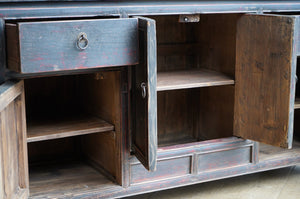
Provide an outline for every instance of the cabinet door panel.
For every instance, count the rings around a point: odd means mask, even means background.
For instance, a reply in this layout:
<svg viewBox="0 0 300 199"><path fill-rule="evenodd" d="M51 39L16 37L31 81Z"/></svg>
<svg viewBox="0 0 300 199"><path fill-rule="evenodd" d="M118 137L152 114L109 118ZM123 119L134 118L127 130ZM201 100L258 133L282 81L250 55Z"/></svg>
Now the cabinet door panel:
<svg viewBox="0 0 300 199"><path fill-rule="evenodd" d="M156 34L155 21L151 19L140 17L138 17L139 34L140 64L134 67L132 73L132 139L132 147L136 156L146 168L151 171L154 171L156 167L157 141L157 107L156 78Z"/></svg>
<svg viewBox="0 0 300 199"><path fill-rule="evenodd" d="M0 198L6 199L17 198L28 198L28 169L27 158L26 135L25 113L24 96L24 88L23 81L17 83L13 82L7 82L1 85L0 86L0 124L1 128L0 133Z"/></svg>
<svg viewBox="0 0 300 199"><path fill-rule="evenodd" d="M238 20L237 29L236 58L236 75L235 108L234 135L272 145L287 148L292 148L293 118L295 90L296 56L294 51L295 25L295 18L291 16L265 15L244 15Z"/></svg>

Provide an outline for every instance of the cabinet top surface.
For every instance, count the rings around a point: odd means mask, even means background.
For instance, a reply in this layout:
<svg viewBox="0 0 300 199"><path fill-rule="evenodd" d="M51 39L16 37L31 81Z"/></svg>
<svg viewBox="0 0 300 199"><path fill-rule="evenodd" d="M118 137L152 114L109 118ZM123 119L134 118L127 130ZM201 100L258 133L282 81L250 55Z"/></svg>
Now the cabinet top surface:
<svg viewBox="0 0 300 199"><path fill-rule="evenodd" d="M12 18L29 17L33 18L38 17L47 17L80 16L102 16L100 15L118 16L125 14L130 16L137 15L162 15L173 14L216 13L242 13L265 12L293 12L300 11L300 1L292 0L287 1L281 0L249 1L227 0L218 0L210 1L206 0L172 1L168 0L160 1L155 0L153 1L148 0L144 1L140 0L114 0L51 0L2 0L0 4L0 15L4 18Z"/></svg>

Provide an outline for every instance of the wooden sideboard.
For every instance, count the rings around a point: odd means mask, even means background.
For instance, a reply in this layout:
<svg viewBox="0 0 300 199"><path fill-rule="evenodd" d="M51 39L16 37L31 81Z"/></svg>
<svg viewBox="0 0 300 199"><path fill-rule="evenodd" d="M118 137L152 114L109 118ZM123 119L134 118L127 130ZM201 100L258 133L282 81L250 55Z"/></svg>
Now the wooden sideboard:
<svg viewBox="0 0 300 199"><path fill-rule="evenodd" d="M300 2L296 1L101 1L89 1L5 0L0 3L0 129L0 198L117 198L253 173L300 164L300 87L297 83L297 57L300 53Z"/></svg>

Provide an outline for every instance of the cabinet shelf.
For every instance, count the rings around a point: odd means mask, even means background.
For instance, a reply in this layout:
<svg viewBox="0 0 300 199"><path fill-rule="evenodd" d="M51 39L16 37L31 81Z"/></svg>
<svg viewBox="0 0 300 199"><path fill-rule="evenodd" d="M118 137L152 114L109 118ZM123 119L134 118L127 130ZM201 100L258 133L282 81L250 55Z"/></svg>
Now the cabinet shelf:
<svg viewBox="0 0 300 199"><path fill-rule="evenodd" d="M114 125L110 124L103 120L96 117L84 115L69 117L61 117L53 119L35 120L28 122L27 129L27 142L34 142L54 139L74 136L95 133L110 131L114 131Z"/></svg>
<svg viewBox="0 0 300 199"><path fill-rule="evenodd" d="M173 90L180 89L192 88L201 87L217 86L224 85L229 85L234 84L234 80L231 78L219 72L214 71L205 69L197 69L195 70L185 70L165 72L159 72L157 76L157 91Z"/></svg>
<svg viewBox="0 0 300 199"><path fill-rule="evenodd" d="M120 186L115 184L109 179L100 173L94 168L83 162L74 162L76 161L62 164L53 164L38 166L32 166L29 173L30 183L30 193L31 197L44 198L59 198L63 195L68 198L71 198L84 191L98 191L102 190L104 191L120 189L122 188Z"/></svg>
<svg viewBox="0 0 300 199"><path fill-rule="evenodd" d="M300 109L300 98L296 98L295 100L294 109Z"/></svg>

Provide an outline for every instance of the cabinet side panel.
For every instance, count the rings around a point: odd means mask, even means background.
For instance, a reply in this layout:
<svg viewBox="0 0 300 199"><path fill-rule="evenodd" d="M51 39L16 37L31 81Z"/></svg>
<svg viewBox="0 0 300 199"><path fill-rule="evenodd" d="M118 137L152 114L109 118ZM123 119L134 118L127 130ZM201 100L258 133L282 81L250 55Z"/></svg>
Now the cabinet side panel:
<svg viewBox="0 0 300 199"><path fill-rule="evenodd" d="M19 110L16 104L17 99L9 104L1 113L1 152L1 164L2 169L1 170L2 174L0 175L1 179L1 198L14 198L21 195L20 194L24 189L28 188L28 175L27 164L23 156L27 154L24 150L24 145L19 142L23 137L20 130L19 126L22 121L17 121L19 118L17 113Z"/></svg>
<svg viewBox="0 0 300 199"><path fill-rule="evenodd" d="M82 109L88 113L104 120L114 125L115 129L111 132L107 132L88 135L83 138L82 148L85 154L89 160L108 173L120 184L122 184L121 157L120 147L121 131L121 112L122 112L120 92L120 71L115 71L113 72L102 72L88 75L80 76L78 82L80 91L82 94L80 98L83 105Z"/></svg>

